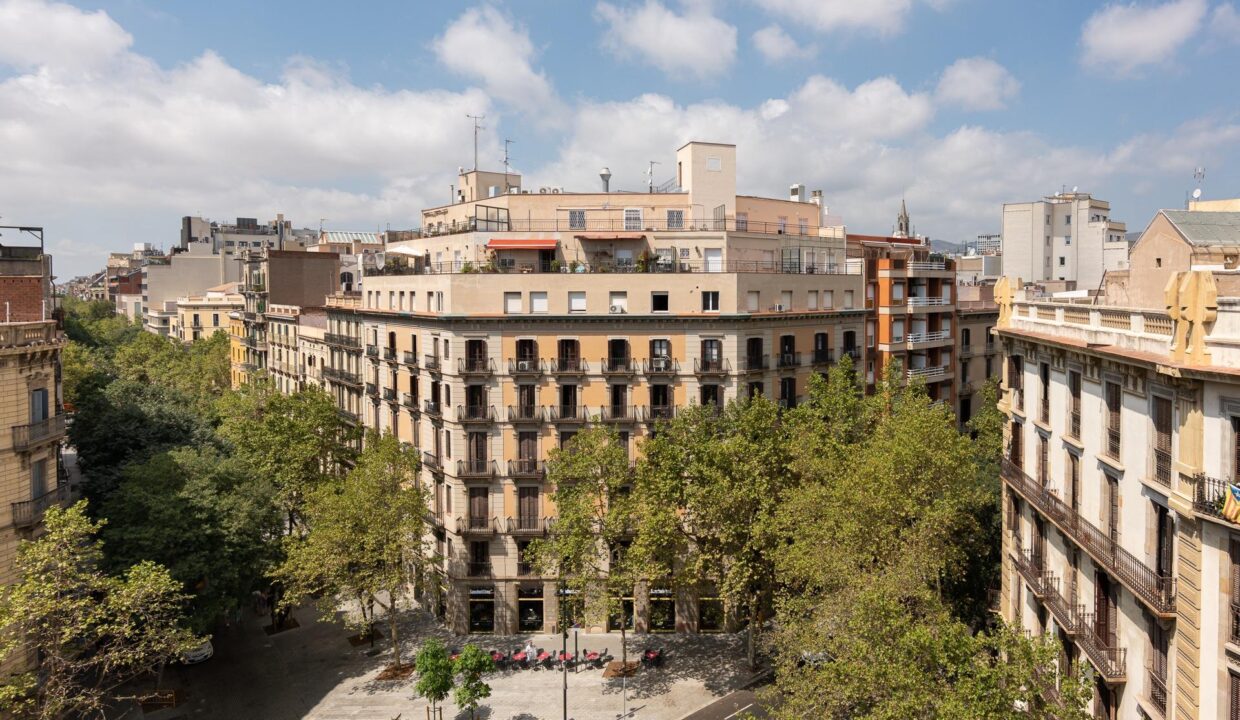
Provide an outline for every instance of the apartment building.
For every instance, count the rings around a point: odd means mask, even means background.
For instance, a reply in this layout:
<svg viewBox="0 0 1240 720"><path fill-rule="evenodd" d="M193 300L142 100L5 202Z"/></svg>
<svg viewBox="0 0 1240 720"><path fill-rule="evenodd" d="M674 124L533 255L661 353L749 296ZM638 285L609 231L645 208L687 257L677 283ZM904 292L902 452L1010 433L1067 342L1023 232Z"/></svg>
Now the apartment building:
<svg viewBox="0 0 1240 720"><path fill-rule="evenodd" d="M243 348L233 365L232 372L235 382L243 383L254 370L278 371L285 385L295 388L301 387L300 379L293 375L300 370L297 361L296 318L300 308L322 306L324 299L340 287L340 256L335 253L298 250L274 250L263 248L244 252L240 258L242 267L241 290L245 302L242 312L243 330L236 340ZM281 325L274 329L285 333L278 348L270 348L272 328L268 327L269 315L279 315ZM270 362L276 358L282 365L274 370ZM278 313L273 310L282 307Z"/></svg>
<svg viewBox="0 0 1240 720"><path fill-rule="evenodd" d="M0 487L0 585L16 580L14 563L19 542L39 535L44 512L50 507L67 502L70 496L60 460L60 445L66 430L60 386L60 354L65 342L53 312L51 257L44 253L39 230L39 245L0 246L0 358ZM35 660L32 656L26 665L13 661L4 671L26 670Z"/></svg>
<svg viewBox="0 0 1240 720"><path fill-rule="evenodd" d="M305 368L301 359L300 324L301 307L293 305L274 304L267 307L265 314L266 326L266 335L268 342L267 359L267 368L276 386L282 393L289 394L299 391L304 387Z"/></svg>
<svg viewBox="0 0 1240 720"><path fill-rule="evenodd" d="M343 414L422 450L424 478L434 495L434 545L443 559L432 603L457 632L530 632L562 627L556 578L537 577L519 555L529 540L546 532L554 511L545 482L545 455L589 424L610 424L633 451L657 423L687 404L721 404L732 398L764 394L791 408L803 397L808 379L846 353L865 366L862 259L850 260L843 228L825 225L821 197L795 185L788 200L735 194L735 146L694 142L676 152L676 179L653 192L565 192L558 187L522 190L518 174L464 172L455 204L423 211L423 231L407 241L389 243L380 263L364 268L361 292L328 298L325 341L331 354L323 375ZM707 631L723 627L717 600L709 592L690 594L657 587L629 600L623 622L639 631Z"/></svg>
<svg viewBox="0 0 1240 720"><path fill-rule="evenodd" d="M1138 241L1152 252L1133 255L1132 277L1164 272L1166 280L1157 303L1142 307L1117 304L1105 295L1089 305L1033 297L1004 279L995 290L1001 310L995 336L1002 345L1006 368L1001 409L1008 415L1007 456L1004 464L1002 613L1009 621L1060 640L1063 657L1084 659L1097 673L1093 710L1103 718L1240 718L1240 507L1227 499L1240 482L1240 300L1221 291L1234 280L1234 268L1205 268L1161 252L1183 247L1181 232L1217 247L1240 247L1240 218L1224 213L1191 213L1214 217L1186 217L1164 210ZM1180 229L1169 235L1164 220Z"/></svg>
<svg viewBox="0 0 1240 720"><path fill-rule="evenodd" d="M1001 239L1004 275L1034 283L1063 281L1070 284L1067 289L1094 289L1099 287L1105 272L1127 269L1128 249L1125 223L1111 220L1109 203L1076 190L1054 194L1037 201L1003 205Z"/></svg>
<svg viewBox="0 0 1240 720"><path fill-rule="evenodd" d="M325 341L327 318L325 310L320 307L315 308L300 308L297 320L297 354L300 364L300 381L304 387L326 388L323 372L328 365L330 350Z"/></svg>
<svg viewBox="0 0 1240 720"><path fill-rule="evenodd" d="M955 350L959 365L955 379L957 419L963 429L980 405L980 392L988 380L1000 377L1003 364L999 346L991 333L998 321L998 307L994 299L994 285L956 285L957 303L955 319Z"/></svg>
<svg viewBox="0 0 1240 720"><path fill-rule="evenodd" d="M202 338L209 338L216 332L228 332L228 322L230 313L244 309L244 300L238 289L238 283L228 283L210 288L200 295L188 295L177 298L176 304L177 314L170 328L170 335L184 343L192 342Z"/></svg>

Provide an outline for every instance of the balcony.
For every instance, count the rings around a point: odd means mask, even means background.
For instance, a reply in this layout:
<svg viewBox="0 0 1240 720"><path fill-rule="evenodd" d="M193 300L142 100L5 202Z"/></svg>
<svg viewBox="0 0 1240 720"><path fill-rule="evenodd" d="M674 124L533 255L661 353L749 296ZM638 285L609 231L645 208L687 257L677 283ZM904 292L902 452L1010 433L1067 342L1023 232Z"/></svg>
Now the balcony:
<svg viewBox="0 0 1240 720"><path fill-rule="evenodd" d="M1100 637L1095 626L1093 614L1088 614L1081 620L1081 627L1076 638L1078 644L1085 652L1091 663L1104 681L1113 684L1126 682L1126 649L1115 646L1109 638Z"/></svg>
<svg viewBox="0 0 1240 720"><path fill-rule="evenodd" d="M458 460L456 466L456 475L461 478L493 478L497 473L497 463L493 460L474 458L469 459Z"/></svg>
<svg viewBox="0 0 1240 720"><path fill-rule="evenodd" d="M334 333L324 333L324 343L350 349L360 349L361 345L360 340L354 337L346 335Z"/></svg>
<svg viewBox="0 0 1240 720"><path fill-rule="evenodd" d="M834 363L834 355L832 350L826 349L813 350L811 354L811 365L816 366L829 365Z"/></svg>
<svg viewBox="0 0 1240 720"><path fill-rule="evenodd" d="M12 522L15 527L26 528L37 526L42 520L44 514L48 508L55 506L62 506L69 501L69 484L60 484L50 491L30 500L12 503L11 508Z"/></svg>
<svg viewBox="0 0 1240 720"><path fill-rule="evenodd" d="M492 572L492 564L488 561L472 561L467 564L467 571L468 577L477 578L486 578L491 576Z"/></svg>
<svg viewBox="0 0 1240 720"><path fill-rule="evenodd" d="M1045 573L1042 556L1031 549L1018 549L1013 555L1013 565L1028 584L1035 597L1042 599L1046 596L1047 582L1053 579Z"/></svg>
<svg viewBox="0 0 1240 720"><path fill-rule="evenodd" d="M543 372L543 366L541 360L534 358L520 358L508 360L508 371L509 375L517 377L535 378L541 376Z"/></svg>
<svg viewBox="0 0 1240 720"><path fill-rule="evenodd" d="M532 405L520 405L516 406L508 406L507 411L508 421L512 423L542 423L545 417L545 410L542 406Z"/></svg>
<svg viewBox="0 0 1240 720"><path fill-rule="evenodd" d="M389 362L396 363L396 352L395 348L389 347L383 347L382 350L382 356L384 360Z"/></svg>
<svg viewBox="0 0 1240 720"><path fill-rule="evenodd" d="M429 451L424 451L422 458L422 465L434 471L442 472L442 465L438 455Z"/></svg>
<svg viewBox="0 0 1240 720"><path fill-rule="evenodd" d="M908 333L905 337L905 342L911 346L919 346L952 341L952 334L950 330L938 330L940 331L918 332L914 332Z"/></svg>
<svg viewBox="0 0 1240 720"><path fill-rule="evenodd" d="M541 535L547 533L548 523L546 518L522 516L512 517L507 518L507 532L512 535Z"/></svg>
<svg viewBox="0 0 1240 720"><path fill-rule="evenodd" d="M1009 460L1003 459L1002 475L1006 483L1059 529L1063 535L1078 545L1101 567L1118 580L1156 615L1165 618L1175 617L1175 580L1170 575L1158 573L1120 545L1114 538L1095 527L1065 504L1056 493L1042 486Z"/></svg>
<svg viewBox="0 0 1240 720"><path fill-rule="evenodd" d="M435 372L441 372L441 361L440 356L436 355L428 354L424 356L424 361L423 366L428 370Z"/></svg>
<svg viewBox="0 0 1240 720"><path fill-rule="evenodd" d="M801 353L797 352L784 352L777 356L778 369L793 369L801 366Z"/></svg>
<svg viewBox="0 0 1240 720"><path fill-rule="evenodd" d="M645 360L643 364L644 372L647 376L675 376L679 371L679 364L675 359L667 357L653 357Z"/></svg>
<svg viewBox="0 0 1240 720"><path fill-rule="evenodd" d="M906 370L906 376L907 380L920 379L928 382L933 381L948 373L949 366L944 365L915 368L910 368Z"/></svg>
<svg viewBox="0 0 1240 720"><path fill-rule="evenodd" d="M1225 521L1223 514L1229 482L1225 480L1202 475L1195 475L1190 482L1194 485L1193 500L1193 508L1199 514Z"/></svg>
<svg viewBox="0 0 1240 720"><path fill-rule="evenodd" d="M751 356L746 356L744 363L744 368L746 372L765 372L769 367L769 355L753 355Z"/></svg>
<svg viewBox="0 0 1240 720"><path fill-rule="evenodd" d="M1039 421L1045 424L1049 424L1050 418L1050 401L1044 390L1044 394L1039 398Z"/></svg>
<svg viewBox="0 0 1240 720"><path fill-rule="evenodd" d="M369 396L377 398L379 394L379 390L377 385L373 383L365 383L365 394Z"/></svg>
<svg viewBox="0 0 1240 720"><path fill-rule="evenodd" d="M322 371L323 377L331 381L357 388L362 388L362 383L361 379L358 374L349 372L345 370L328 367L324 367Z"/></svg>
<svg viewBox="0 0 1240 720"><path fill-rule="evenodd" d="M495 410L493 406L473 405L464 406L458 405L456 409L456 417L458 422L464 424L491 423L495 421Z"/></svg>
<svg viewBox="0 0 1240 720"><path fill-rule="evenodd" d="M367 357L377 359L379 356L379 349L377 345L370 345L368 344L365 349L365 353Z"/></svg>
<svg viewBox="0 0 1240 720"><path fill-rule="evenodd" d="M482 357L469 357L458 359L458 375L468 377L486 377L494 374L494 362L488 358Z"/></svg>
<svg viewBox="0 0 1240 720"><path fill-rule="evenodd" d="M600 360L600 366L604 375L630 375L634 373L635 369L635 363L630 357L608 357Z"/></svg>
<svg viewBox="0 0 1240 720"><path fill-rule="evenodd" d="M906 305L911 308L929 308L946 307L952 304L950 299L939 297L908 297Z"/></svg>
<svg viewBox="0 0 1240 720"><path fill-rule="evenodd" d="M1167 690L1165 677L1161 677L1151 669L1147 671L1149 701L1165 718L1167 710Z"/></svg>
<svg viewBox="0 0 1240 720"><path fill-rule="evenodd" d="M861 360L862 353L860 348L854 347L846 347L842 352L842 356L848 356L852 361L855 364Z"/></svg>
<svg viewBox="0 0 1240 720"><path fill-rule="evenodd" d="M386 388L382 388L382 396L383 400L388 402L395 403L397 397L396 390L392 388L388 388L384 387Z"/></svg>
<svg viewBox="0 0 1240 720"><path fill-rule="evenodd" d="M580 405L554 405L549 408L551 421L558 423L586 423L589 419L586 406Z"/></svg>
<svg viewBox="0 0 1240 720"><path fill-rule="evenodd" d="M697 358L694 362L695 374L702 376L721 376L729 374L729 364L726 359L714 358Z"/></svg>
<svg viewBox="0 0 1240 720"><path fill-rule="evenodd" d="M409 409L414 412L418 412L418 403L416 397L409 393L401 393L401 405Z"/></svg>
<svg viewBox="0 0 1240 720"><path fill-rule="evenodd" d="M670 420L674 418L675 414L675 405L646 405L643 411L643 418L645 422L652 423L661 420Z"/></svg>
<svg viewBox="0 0 1240 720"><path fill-rule="evenodd" d="M1154 480L1165 487L1171 488L1171 466L1172 468L1171 451L1162 449L1154 448Z"/></svg>
<svg viewBox="0 0 1240 720"><path fill-rule="evenodd" d="M552 372L557 375L569 376L586 374L588 371L588 365L585 361L578 358L563 357L550 360Z"/></svg>
<svg viewBox="0 0 1240 720"><path fill-rule="evenodd" d="M635 422L637 414L636 410L636 406L624 405L606 405L601 408L601 420L605 422Z"/></svg>
<svg viewBox="0 0 1240 720"><path fill-rule="evenodd" d="M345 409L337 409L337 413L341 420L347 424L353 425L355 426L359 424L360 418L357 414Z"/></svg>
<svg viewBox="0 0 1240 720"><path fill-rule="evenodd" d="M424 403L423 411L430 417L442 419L442 409L439 401L427 399Z"/></svg>
<svg viewBox="0 0 1240 720"><path fill-rule="evenodd" d="M517 459L508 461L508 475L515 478L542 478L545 474L546 467L544 461L533 459Z"/></svg>
<svg viewBox="0 0 1240 720"><path fill-rule="evenodd" d="M46 443L58 442L65 436L66 414L56 414L44 420L29 424L12 427L12 442L14 450L18 452L24 452Z"/></svg>
<svg viewBox="0 0 1240 720"><path fill-rule="evenodd" d="M943 271L947 269L946 262L942 261L909 261L906 268L911 271Z"/></svg>
<svg viewBox="0 0 1240 720"><path fill-rule="evenodd" d="M497 518L470 516L466 517L461 517L457 519L457 533L463 535L492 535L498 532L498 523ZM490 564L486 563L489 568Z"/></svg>
<svg viewBox="0 0 1240 720"><path fill-rule="evenodd" d="M418 365L416 353L409 351L403 351L401 360L402 364L415 369Z"/></svg>

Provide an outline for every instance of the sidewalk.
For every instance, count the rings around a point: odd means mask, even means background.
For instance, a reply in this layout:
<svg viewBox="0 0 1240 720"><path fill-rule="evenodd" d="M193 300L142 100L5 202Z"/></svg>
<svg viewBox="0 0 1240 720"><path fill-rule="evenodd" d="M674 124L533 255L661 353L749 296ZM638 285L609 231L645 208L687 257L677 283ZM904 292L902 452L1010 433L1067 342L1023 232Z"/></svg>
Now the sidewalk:
<svg viewBox="0 0 1240 720"><path fill-rule="evenodd" d="M375 656L368 646L352 647L346 639L351 633L340 625L316 621L314 609L302 608L293 613L302 627L268 637L260 628L267 620L248 614L240 626L218 632L213 639L216 655L204 665L168 668L164 687L183 691L186 701L176 708L145 714L147 720L172 720L176 718L219 718L223 720L392 720L424 720L426 701L413 697L413 679L381 683L374 678L391 659L387 637L377 643ZM677 720L742 686L750 679L744 665L743 635L629 635L629 658L635 661L646 647L662 647L668 656L662 669L640 671L628 680L603 679L600 669L568 673L568 715L575 720L615 720L626 708L636 720ZM564 676L558 671L521 670L496 673L486 678L493 691L478 714L484 720L550 720L562 718ZM407 662L427 637L438 637L451 647L460 648L467 642L508 652L532 640L536 647L559 650L562 641L559 635L455 637L421 611L409 613L401 625ZM620 635L579 633L578 650L606 650L620 659ZM451 702L444 705L444 720L458 716ZM573 653L573 636L567 645Z"/></svg>

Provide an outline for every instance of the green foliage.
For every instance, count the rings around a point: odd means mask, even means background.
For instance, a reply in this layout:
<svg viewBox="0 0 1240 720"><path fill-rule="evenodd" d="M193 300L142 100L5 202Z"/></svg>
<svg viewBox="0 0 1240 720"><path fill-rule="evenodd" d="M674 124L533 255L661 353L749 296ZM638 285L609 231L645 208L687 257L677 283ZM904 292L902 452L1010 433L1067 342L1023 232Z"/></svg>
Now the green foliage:
<svg viewBox="0 0 1240 720"><path fill-rule="evenodd" d="M304 508L306 533L286 538L286 559L274 575L286 585L285 605L292 606L308 597L318 597L324 615L334 618L340 599L356 599L364 609L374 603L386 611L394 649L394 665L400 667L402 655L396 615L411 585L424 569L427 554L424 542L428 494L417 482L418 459L415 450L405 447L391 434L370 434L354 469L342 478L325 482L308 491ZM361 625L366 628L373 619L363 616ZM356 616L346 616L353 623Z"/></svg>
<svg viewBox="0 0 1240 720"><path fill-rule="evenodd" d="M635 565L645 577L673 577L678 583L693 587L713 584L729 606L749 608L750 619L749 661L754 665L762 608L769 605L776 580L771 556L784 541L774 520L788 493L799 484L799 477L791 471L791 449L785 424L779 421L779 407L760 396L750 401L731 402L720 411L706 405L687 408L643 445L645 459L640 465L633 497L634 515L638 520L637 537L630 554Z"/></svg>
<svg viewBox="0 0 1240 720"><path fill-rule="evenodd" d="M289 395L282 395L269 380L262 378L220 398L217 408L221 421L218 432L230 445L232 452L250 465L256 473L270 479L276 487L278 502L287 514L291 528L299 520L306 497L317 488L338 477L341 468L354 460L359 431L341 418L332 398L323 390L314 387Z"/></svg>
<svg viewBox="0 0 1240 720"><path fill-rule="evenodd" d="M480 701L490 696L491 688L481 677L494 670L494 663L490 655L478 646L471 643L466 645L453 664L454 671L459 679L454 690L454 700L459 708L470 711L471 718L476 718Z"/></svg>
<svg viewBox="0 0 1240 720"><path fill-rule="evenodd" d="M424 642L415 657L415 667L418 677L415 688L417 694L427 699L430 703L433 716L438 704L448 697L454 686L454 669L446 648L440 640L432 638Z"/></svg>
<svg viewBox="0 0 1240 720"><path fill-rule="evenodd" d="M150 672L201 642L179 624L185 597L165 568L150 562L140 562L114 577L100 572L101 548L94 538L101 526L87 519L84 502L67 509L49 508L44 518L45 533L37 540L20 544L16 561L18 581L0 590L0 627L4 628L0 649L0 661L22 663L34 654L41 658L37 679L35 670L0 679L0 709L18 716L52 720L68 717L103 716L104 708L125 697L124 684Z"/></svg>
<svg viewBox="0 0 1240 720"><path fill-rule="evenodd" d="M210 628L217 618L231 614L244 605L265 574L276 563L282 516L272 500L274 489L265 478L253 475L247 465L208 446L196 449L182 448L159 454L125 468L119 487L105 501L101 512L109 521L102 534L108 548L107 565L112 568L125 567L147 559L165 566L192 596L193 626L201 632Z"/></svg>

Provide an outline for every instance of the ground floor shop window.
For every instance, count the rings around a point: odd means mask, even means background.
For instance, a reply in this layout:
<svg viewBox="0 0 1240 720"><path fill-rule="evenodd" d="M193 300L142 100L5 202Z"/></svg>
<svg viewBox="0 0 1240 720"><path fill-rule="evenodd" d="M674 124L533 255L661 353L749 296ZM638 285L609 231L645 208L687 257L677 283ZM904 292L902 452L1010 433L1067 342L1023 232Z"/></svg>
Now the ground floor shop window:
<svg viewBox="0 0 1240 720"><path fill-rule="evenodd" d="M494 632L495 610L495 592L493 587L471 587L469 591L469 632L474 633L489 633Z"/></svg>
<svg viewBox="0 0 1240 720"><path fill-rule="evenodd" d="M543 589L540 585L535 587L522 587L518 589L518 602L519 632L542 632L544 625Z"/></svg>
<svg viewBox="0 0 1240 720"><path fill-rule="evenodd" d="M440 620L446 619L447 605L447 599L449 596L449 590L447 585L441 579L437 586L437 596L434 603L435 607L436 615Z"/></svg>
<svg viewBox="0 0 1240 720"><path fill-rule="evenodd" d="M609 631L618 631L622 629L632 631L634 628L634 599L631 597L614 597L611 610L608 620L608 627Z"/></svg>
<svg viewBox="0 0 1240 720"><path fill-rule="evenodd" d="M699 599L698 605L699 615L698 628L700 632L713 632L722 631L724 627L724 604L721 598L715 597L704 597Z"/></svg>
<svg viewBox="0 0 1240 720"><path fill-rule="evenodd" d="M675 599L671 590L666 588L655 588L650 591L649 604L649 631L654 632L675 632Z"/></svg>
<svg viewBox="0 0 1240 720"><path fill-rule="evenodd" d="M581 627L584 619L584 604L580 595L574 590L562 587L559 591L559 620L561 628Z"/></svg>

